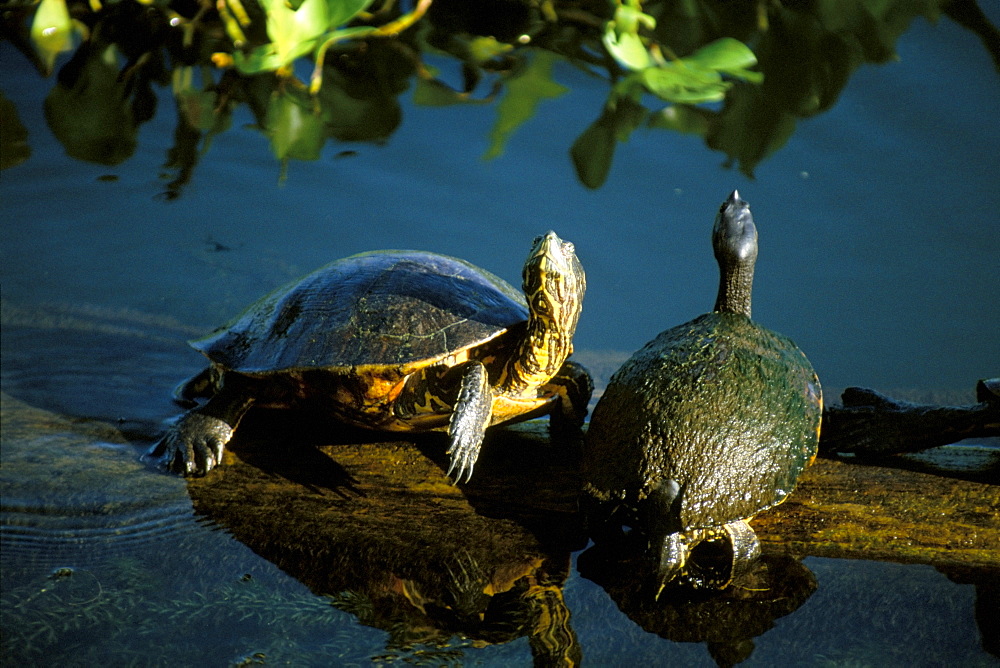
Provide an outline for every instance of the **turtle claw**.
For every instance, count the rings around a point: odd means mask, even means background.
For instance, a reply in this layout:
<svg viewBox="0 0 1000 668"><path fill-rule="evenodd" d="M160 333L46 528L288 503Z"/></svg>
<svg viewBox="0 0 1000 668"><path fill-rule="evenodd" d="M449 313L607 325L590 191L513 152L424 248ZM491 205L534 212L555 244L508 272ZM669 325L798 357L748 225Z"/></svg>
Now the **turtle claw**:
<svg viewBox="0 0 1000 668"><path fill-rule="evenodd" d="M470 463L463 461L460 465L458 457L452 457L450 465L446 473L447 477L452 478L452 473L457 469L457 475L452 479L453 484L457 485L464 482L467 483L471 478L474 462ZM465 478L463 482L463 477Z"/></svg>
<svg viewBox="0 0 1000 668"><path fill-rule="evenodd" d="M468 435L456 430L453 436L453 445L447 452L450 456L450 464L446 474L450 479L454 471L453 484L468 483L472 476L473 470L479 454L482 440L482 436L469 438L462 438Z"/></svg>
<svg viewBox="0 0 1000 668"><path fill-rule="evenodd" d="M232 427L221 419L194 412L185 415L155 444L149 450L144 457L155 461L158 467L168 471L186 476L204 475L222 462L223 452L233 433Z"/></svg>

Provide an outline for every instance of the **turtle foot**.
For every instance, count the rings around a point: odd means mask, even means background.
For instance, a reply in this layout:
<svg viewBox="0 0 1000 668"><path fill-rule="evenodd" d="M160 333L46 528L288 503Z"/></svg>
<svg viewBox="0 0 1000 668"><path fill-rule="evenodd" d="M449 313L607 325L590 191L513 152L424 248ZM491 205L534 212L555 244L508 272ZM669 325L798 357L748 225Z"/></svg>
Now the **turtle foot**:
<svg viewBox="0 0 1000 668"><path fill-rule="evenodd" d="M685 567L689 554L689 548L685 537L679 533L671 533L659 540L652 540L649 547L656 562L656 589L654 595L654 601L658 600L666 587L681 578L685 571Z"/></svg>
<svg viewBox="0 0 1000 668"><path fill-rule="evenodd" d="M451 440L451 446L446 453L450 455L450 466L446 474L450 477L455 472L454 483L467 482L471 479L473 468L478 458L486 429L490 422L493 397L485 368L480 363L470 363L464 371L457 400L450 420L449 433Z"/></svg>
<svg viewBox="0 0 1000 668"><path fill-rule="evenodd" d="M221 463L224 448L231 438L233 433L232 427L221 419L195 412L184 415L146 454L143 459L153 460L159 468L187 476L203 475Z"/></svg>

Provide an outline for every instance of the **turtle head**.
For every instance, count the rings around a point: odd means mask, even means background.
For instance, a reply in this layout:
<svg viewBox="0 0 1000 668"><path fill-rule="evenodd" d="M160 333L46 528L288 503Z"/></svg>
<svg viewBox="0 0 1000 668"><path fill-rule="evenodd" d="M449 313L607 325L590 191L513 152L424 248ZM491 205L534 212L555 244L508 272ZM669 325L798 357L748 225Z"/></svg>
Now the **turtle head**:
<svg viewBox="0 0 1000 668"><path fill-rule="evenodd" d="M522 272L523 288L531 313L532 319L536 319L548 329L557 330L568 338L572 337L582 308L582 303L586 288L585 273L576 255L574 246L571 242L563 241L554 232L550 231L544 235L536 237Z"/></svg>
<svg viewBox="0 0 1000 668"><path fill-rule="evenodd" d="M529 308L529 318L525 340L509 379L512 389L519 390L544 384L556 374L572 351L572 340L582 308L586 285L585 273L575 253L574 244L560 239L553 231L535 239L522 273L524 294Z"/></svg>
<svg viewBox="0 0 1000 668"><path fill-rule="evenodd" d="M720 282L715 311L739 313L750 317L753 274L758 251L757 232L748 203L740 198L738 191L734 190L730 196L722 203L714 224L712 237L714 253L720 269Z"/></svg>

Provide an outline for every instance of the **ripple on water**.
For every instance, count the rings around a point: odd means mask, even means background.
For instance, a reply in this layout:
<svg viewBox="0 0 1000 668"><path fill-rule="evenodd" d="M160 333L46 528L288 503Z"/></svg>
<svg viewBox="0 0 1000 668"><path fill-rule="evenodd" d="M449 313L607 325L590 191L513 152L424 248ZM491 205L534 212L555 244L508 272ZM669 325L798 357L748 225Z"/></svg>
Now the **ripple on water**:
<svg viewBox="0 0 1000 668"><path fill-rule="evenodd" d="M138 451L112 427L103 423L77 422L33 407L5 393L0 398L3 466L0 470L0 482L4 490L0 504L0 538L3 563L46 567L62 564L68 559L90 562L134 551L137 545L165 541L176 542L179 534L205 530L193 514L183 480L150 472L138 460Z"/></svg>

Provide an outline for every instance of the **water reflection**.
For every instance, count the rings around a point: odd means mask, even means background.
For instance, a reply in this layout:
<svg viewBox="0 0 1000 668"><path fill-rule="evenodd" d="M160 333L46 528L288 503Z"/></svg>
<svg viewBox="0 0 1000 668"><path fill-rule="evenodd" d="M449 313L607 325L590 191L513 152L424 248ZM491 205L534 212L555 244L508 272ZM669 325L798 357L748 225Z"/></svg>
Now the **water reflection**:
<svg viewBox="0 0 1000 668"><path fill-rule="evenodd" d="M645 630L675 642L703 643L717 666L733 666L750 658L754 648L754 638L764 634L774 626L775 620L796 611L817 589L816 577L796 558L785 554L767 553L726 590L713 592L676 588L666 591L654 602L654 592L647 585L655 580L643 557L644 548L624 545L600 544L580 555L578 566L581 574L604 587L621 611ZM637 578L636 573L647 574L646 578Z"/></svg>
<svg viewBox="0 0 1000 668"><path fill-rule="evenodd" d="M547 448L544 436L491 434L488 452L504 452L501 456L484 453L477 477L466 488L468 499L446 478L441 439L429 438L420 446L407 442L380 442L361 430L330 430L328 422L270 414L251 417L235 440L222 469L188 482L195 511L221 526L253 550L366 624L388 631L386 656L419 648L425 659L442 662L462 657L462 650L527 637L536 665L576 665L582 653L561 590L569 574L569 551L581 544L582 536L575 530L574 472L568 465L534 452ZM522 464L526 457L534 459L533 472ZM343 445L327 445L332 437ZM522 463L511 466L508 456Z"/></svg>
<svg viewBox="0 0 1000 668"><path fill-rule="evenodd" d="M293 31L271 14L285 8L232 0L209 12L209 5L183 2L90 4L72 0L58 30L80 32L83 40L60 70L44 107L49 127L71 157L114 166L135 153L139 126L154 116L159 102L154 86L170 85L179 112L167 166L177 171L163 195L177 198L215 136L230 129L235 108L247 104L278 161L317 161L326 141L381 142L389 139L404 120L398 97L413 85L415 102L430 107L476 104L502 96L486 157L497 157L520 125L530 121L539 105L568 91L553 79L552 64L560 59L607 82L607 98L595 121L575 140L570 151L577 176L586 187L601 188L609 175L617 145L640 127L698 135L748 175L792 136L799 120L830 110L859 66L891 60L897 39L917 16L933 19L942 13L979 36L995 63L1000 63L1000 45L993 27L974 0L831 3L736 3L705 0L676 7L669 2L639 9L639 3L558 3L420 2L410 14L388 2L372 14L356 13L365 3L331 3L335 11L311 32ZM68 41L53 48L28 31L36 17L24 10L5 13L4 30L25 56L45 74ZM5 167L28 157L17 132L10 135ZM309 66L296 56L315 51L317 63L309 75ZM454 85L434 62L443 55L442 67L461 80ZM4 108L14 129L20 125L14 108ZM695 106L725 100L721 106Z"/></svg>

